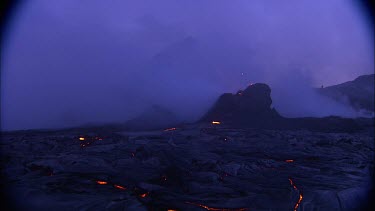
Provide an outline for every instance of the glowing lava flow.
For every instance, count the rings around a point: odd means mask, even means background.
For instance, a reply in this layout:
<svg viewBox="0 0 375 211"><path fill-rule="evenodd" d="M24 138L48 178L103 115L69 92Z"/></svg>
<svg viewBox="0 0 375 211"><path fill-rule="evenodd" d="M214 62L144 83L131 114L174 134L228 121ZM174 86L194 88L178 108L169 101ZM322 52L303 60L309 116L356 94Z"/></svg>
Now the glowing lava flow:
<svg viewBox="0 0 375 211"><path fill-rule="evenodd" d="M87 146L95 142L96 141L103 140L103 138L98 136L93 137L91 136L81 136L77 139L80 141L80 147L82 148Z"/></svg>
<svg viewBox="0 0 375 211"><path fill-rule="evenodd" d="M298 211L297 210L303 198L302 192L300 191L299 190L295 184L294 184L293 180L289 178L290 183L293 188L299 192L299 198L294 207L294 211Z"/></svg>
<svg viewBox="0 0 375 211"><path fill-rule="evenodd" d="M178 129L176 128L169 128L167 129L163 130L165 131L172 131Z"/></svg>
<svg viewBox="0 0 375 211"><path fill-rule="evenodd" d="M104 181L96 181L97 184L104 185L108 184L108 182Z"/></svg>
<svg viewBox="0 0 375 211"><path fill-rule="evenodd" d="M145 198L148 194L149 193L145 193L138 195L142 198Z"/></svg>
<svg viewBox="0 0 375 211"><path fill-rule="evenodd" d="M203 208L210 211L241 211L250 210L247 208L217 208L209 207L205 205L191 202L186 202L184 203L189 204Z"/></svg>
<svg viewBox="0 0 375 211"><path fill-rule="evenodd" d="M288 163L294 162L294 160L290 159L284 161Z"/></svg>
<svg viewBox="0 0 375 211"><path fill-rule="evenodd" d="M212 124L216 125L220 125L222 123L218 121L212 121Z"/></svg>
<svg viewBox="0 0 375 211"><path fill-rule="evenodd" d="M122 186L114 184L113 186L118 189L125 190L126 190L126 188Z"/></svg>
<svg viewBox="0 0 375 211"><path fill-rule="evenodd" d="M96 184L102 185L106 185L111 184L106 181L102 181L98 180L94 182L96 182ZM127 188L126 187L115 184L112 184L114 188L116 188L122 190L126 190Z"/></svg>

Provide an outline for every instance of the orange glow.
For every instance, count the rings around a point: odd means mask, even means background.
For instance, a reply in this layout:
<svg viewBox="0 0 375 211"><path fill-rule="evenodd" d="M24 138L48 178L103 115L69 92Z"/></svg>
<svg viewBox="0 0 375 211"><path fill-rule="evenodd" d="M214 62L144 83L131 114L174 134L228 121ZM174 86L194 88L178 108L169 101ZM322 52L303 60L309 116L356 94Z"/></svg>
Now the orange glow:
<svg viewBox="0 0 375 211"><path fill-rule="evenodd" d="M297 211L298 208L301 202L302 202L303 196L301 192L301 190L300 192L294 183L293 180L289 178L289 179L291 186L293 186L294 189L298 191L299 191L299 199L296 203L294 207L294 211Z"/></svg>
<svg viewBox="0 0 375 211"><path fill-rule="evenodd" d="M176 128L172 127L174 128L170 128L163 130L166 131L172 131L178 129Z"/></svg>
<svg viewBox="0 0 375 211"><path fill-rule="evenodd" d="M140 195L141 198L145 198L148 194L149 193L145 193Z"/></svg>
<svg viewBox="0 0 375 211"><path fill-rule="evenodd" d="M174 209L173 209L169 209L166 211L178 211Z"/></svg>
<svg viewBox="0 0 375 211"><path fill-rule="evenodd" d="M81 141L84 141L86 139L83 137L79 137L80 142Z"/></svg>
<svg viewBox="0 0 375 211"><path fill-rule="evenodd" d="M126 188L122 186L118 185L115 184L114 187L118 189L125 190L126 190Z"/></svg>
<svg viewBox="0 0 375 211"><path fill-rule="evenodd" d="M291 186L293 186L294 189L297 190L297 188L292 180L292 179L289 178L289 179Z"/></svg>
<svg viewBox="0 0 375 211"><path fill-rule="evenodd" d="M303 198L303 195L301 194L299 194L299 199L297 203L295 204L294 211L298 211L297 210Z"/></svg>
<svg viewBox="0 0 375 211"><path fill-rule="evenodd" d="M218 121L212 121L212 124L216 125L214 124L219 125L222 123Z"/></svg>
<svg viewBox="0 0 375 211"><path fill-rule="evenodd" d="M284 161L288 163L294 162L294 160L290 159Z"/></svg>
<svg viewBox="0 0 375 211"><path fill-rule="evenodd" d="M96 181L97 184L104 185L108 184L108 182L104 181Z"/></svg>
<svg viewBox="0 0 375 211"><path fill-rule="evenodd" d="M211 211L241 211L250 210L247 208L219 208L209 207L205 205L191 202L185 202L185 203L197 206L205 209Z"/></svg>

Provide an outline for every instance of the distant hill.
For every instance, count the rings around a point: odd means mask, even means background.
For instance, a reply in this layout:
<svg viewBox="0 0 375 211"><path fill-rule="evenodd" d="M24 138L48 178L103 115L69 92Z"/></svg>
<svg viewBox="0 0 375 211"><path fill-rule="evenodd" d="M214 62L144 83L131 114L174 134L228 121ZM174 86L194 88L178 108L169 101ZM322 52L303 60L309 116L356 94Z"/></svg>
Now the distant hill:
<svg viewBox="0 0 375 211"><path fill-rule="evenodd" d="M145 130L158 129L170 127L174 126L179 123L180 123L180 121L173 112L169 111L168 109L161 106L155 105L151 105L153 106L146 110L135 118L127 121L126 123L121 126L125 129L132 130Z"/></svg>
<svg viewBox="0 0 375 211"><path fill-rule="evenodd" d="M369 75L363 75L356 78L355 80L323 88L318 88L318 92L323 95L327 96L337 101L351 105L354 108L358 110L363 109L374 113L374 90L375 74Z"/></svg>

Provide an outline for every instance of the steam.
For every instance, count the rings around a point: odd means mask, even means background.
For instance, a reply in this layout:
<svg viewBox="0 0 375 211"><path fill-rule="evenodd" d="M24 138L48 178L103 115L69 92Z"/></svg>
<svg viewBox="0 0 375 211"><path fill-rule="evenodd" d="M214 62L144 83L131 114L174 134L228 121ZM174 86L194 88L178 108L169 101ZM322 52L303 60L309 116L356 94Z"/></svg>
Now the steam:
<svg viewBox="0 0 375 211"><path fill-rule="evenodd" d="M2 54L1 121L3 130L76 126L87 123L99 123L122 122L134 117L154 104L168 108L185 121L193 121L200 118L222 92L234 92L254 82L267 82L272 88L273 105L283 116L319 116L336 115L352 117L358 115L353 110L316 94L311 88L340 83L373 71L373 32L367 28L365 19L361 16L361 12L353 2L337 0L329 1L292 1L287 4L277 1L129 1L58 1L40 0L25 3L19 8L3 41Z"/></svg>

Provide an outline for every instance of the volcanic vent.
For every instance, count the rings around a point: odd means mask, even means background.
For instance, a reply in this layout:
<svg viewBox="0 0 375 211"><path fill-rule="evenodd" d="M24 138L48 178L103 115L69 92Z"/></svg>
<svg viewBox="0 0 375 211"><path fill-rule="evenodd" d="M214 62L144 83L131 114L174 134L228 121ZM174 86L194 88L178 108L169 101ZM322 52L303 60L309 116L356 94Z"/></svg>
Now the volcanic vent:
<svg viewBox="0 0 375 211"><path fill-rule="evenodd" d="M259 83L248 86L244 91L240 90L235 94L228 93L222 94L210 110L201 118L200 122L220 122L227 126L229 125L239 127L263 128L272 129L304 129L318 131L353 132L361 129L361 127L367 127L366 124L372 125L370 118L367 120L344 118L336 116L329 116L321 118L311 117L290 118L281 116L275 109L271 107L272 103L270 87L267 84ZM293 99L287 99L292 103L293 103ZM362 121L367 122L367 123L360 122Z"/></svg>
<svg viewBox="0 0 375 211"><path fill-rule="evenodd" d="M226 93L221 95L217 101L213 106L204 116L200 121L213 121L218 120L222 121L226 123L235 124L248 125L256 125L260 126L265 125L269 125L273 121L283 119L274 108L271 108L272 100L270 95L271 91L270 87L266 84L261 83L257 83L248 86L245 90L239 90L236 94Z"/></svg>

